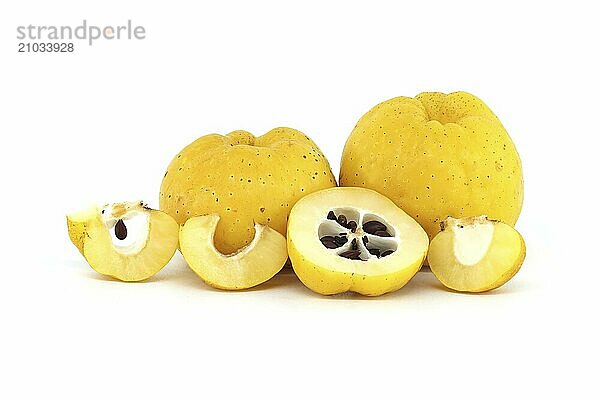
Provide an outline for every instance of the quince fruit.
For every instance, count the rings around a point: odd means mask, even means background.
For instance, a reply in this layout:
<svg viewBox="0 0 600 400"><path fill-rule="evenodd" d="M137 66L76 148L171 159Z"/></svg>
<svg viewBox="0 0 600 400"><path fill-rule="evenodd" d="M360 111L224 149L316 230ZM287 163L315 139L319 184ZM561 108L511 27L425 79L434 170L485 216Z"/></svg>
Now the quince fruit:
<svg viewBox="0 0 600 400"><path fill-rule="evenodd" d="M415 98L397 97L378 104L360 119L346 142L341 163L340 185L370 188L387 196L422 225L431 239L439 232L441 222L449 216L458 218L476 215L486 215L495 220L514 226L520 213L523 200L523 179L521 162L515 146L499 119L479 98L464 92L449 93L422 93Z"/></svg>
<svg viewBox="0 0 600 400"><path fill-rule="evenodd" d="M287 219L291 208L302 197L317 190L337 186L328 162L318 147L309 137L298 131L290 128L275 128L259 138L246 131L235 131L225 135L211 134L198 139L186 147L174 157L167 169L160 190L160 208L181 224L190 218L203 215L216 214L220 217L214 236L215 248L225 254L233 253L250 244L255 236L255 223L272 228L282 235L286 234Z"/></svg>

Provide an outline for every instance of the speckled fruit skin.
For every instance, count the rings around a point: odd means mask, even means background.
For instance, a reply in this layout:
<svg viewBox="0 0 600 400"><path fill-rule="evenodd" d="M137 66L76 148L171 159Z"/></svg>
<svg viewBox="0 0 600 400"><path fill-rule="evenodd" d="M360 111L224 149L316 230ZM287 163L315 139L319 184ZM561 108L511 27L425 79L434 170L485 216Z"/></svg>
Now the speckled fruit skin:
<svg viewBox="0 0 600 400"><path fill-rule="evenodd" d="M431 239L440 231L440 222L449 216L458 218L482 214L514 226L520 213L523 200L523 181L521 161L516 149L507 132L495 114L478 98L468 93L458 92L447 94L430 92L420 94L415 98L397 97L378 104L360 119L346 142L341 162L340 185L366 187L386 195L421 224Z"/></svg>
<svg viewBox="0 0 600 400"><path fill-rule="evenodd" d="M221 217L215 235L215 246L223 253L232 253L251 242L254 235L254 222L271 227L285 236L288 216L292 206L303 196L318 190L336 186L336 182L328 162L318 147L309 137L294 129L282 127L271 130L259 138L245 131L235 131L225 135L212 134L201 137L183 149L170 163L163 179L160 191L160 208L181 224L191 217L214 213Z"/></svg>

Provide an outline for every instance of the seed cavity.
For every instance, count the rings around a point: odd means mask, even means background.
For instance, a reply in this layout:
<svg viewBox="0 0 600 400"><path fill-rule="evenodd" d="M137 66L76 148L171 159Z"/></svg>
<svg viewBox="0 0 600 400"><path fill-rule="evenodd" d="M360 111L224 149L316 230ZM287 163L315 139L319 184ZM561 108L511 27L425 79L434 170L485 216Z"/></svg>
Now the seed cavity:
<svg viewBox="0 0 600 400"><path fill-rule="evenodd" d="M363 231L372 235L384 237L392 237L392 235L388 232L387 227L386 225L381 222L377 221L368 221L370 222L365 222L363 225Z"/></svg>
<svg viewBox="0 0 600 400"><path fill-rule="evenodd" d="M397 241L388 239L394 237L394 230L381 221L379 216L372 214L361 215L359 211L351 208L346 208L335 210L329 210L319 229L320 241L326 249L335 249L338 256L348 259L366 261L371 258L382 258L394 253L397 249ZM364 219L368 221L363 223Z"/></svg>
<svg viewBox="0 0 600 400"><path fill-rule="evenodd" d="M391 237L391 234L385 230L380 230L375 232L374 231L373 235L381 237Z"/></svg>
<svg viewBox="0 0 600 400"><path fill-rule="evenodd" d="M325 236L321 238L320 239L321 243L327 248L331 249L336 248L338 248L340 245L337 244L334 237L332 236Z"/></svg>
<svg viewBox="0 0 600 400"><path fill-rule="evenodd" d="M115 235L117 239L122 240L126 239L127 235L127 229L125 224L122 219L119 219L115 225Z"/></svg>
<svg viewBox="0 0 600 400"><path fill-rule="evenodd" d="M360 257L361 252L358 250L349 250L339 254L339 256L350 259L357 260L362 260Z"/></svg>
<svg viewBox="0 0 600 400"><path fill-rule="evenodd" d="M337 245L341 246L348 242L348 238L344 235L340 236L335 236L334 239Z"/></svg>
<svg viewBox="0 0 600 400"><path fill-rule="evenodd" d="M369 253L378 257L380 257L380 250L376 248L368 248Z"/></svg>
<svg viewBox="0 0 600 400"><path fill-rule="evenodd" d="M386 250L388 251L383 252L380 257L385 257L395 252L392 250Z"/></svg>
<svg viewBox="0 0 600 400"><path fill-rule="evenodd" d="M351 232L355 232L357 228L357 223L354 221L349 221L346 225L347 228L351 230Z"/></svg>

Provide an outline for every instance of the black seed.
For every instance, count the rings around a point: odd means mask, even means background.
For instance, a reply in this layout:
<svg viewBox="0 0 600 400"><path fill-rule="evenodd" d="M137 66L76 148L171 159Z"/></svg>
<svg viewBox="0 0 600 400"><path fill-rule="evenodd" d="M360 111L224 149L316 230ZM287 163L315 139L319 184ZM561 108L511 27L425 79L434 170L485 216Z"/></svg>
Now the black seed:
<svg viewBox="0 0 600 400"><path fill-rule="evenodd" d="M370 221L363 224L363 230L368 233L370 234L374 234L374 232L379 231L386 231L387 227L382 223L374 220L375 221Z"/></svg>
<svg viewBox="0 0 600 400"><path fill-rule="evenodd" d="M328 216L327 214L327 219L330 220L335 220L337 219L334 212L333 211L329 211Z"/></svg>
<svg viewBox="0 0 600 400"><path fill-rule="evenodd" d="M376 248L371 248L373 249L368 249L369 253L378 257L380 256L380 250Z"/></svg>
<svg viewBox="0 0 600 400"><path fill-rule="evenodd" d="M338 235L342 236L346 236L348 234L345 232L343 232Z"/></svg>
<svg viewBox="0 0 600 400"><path fill-rule="evenodd" d="M385 230L381 230L373 233L373 235L381 237L391 237L391 234Z"/></svg>
<svg viewBox="0 0 600 400"><path fill-rule="evenodd" d="M351 249L354 250L358 250L358 247L357 240L358 239L354 238L351 243Z"/></svg>
<svg viewBox="0 0 600 400"><path fill-rule="evenodd" d="M334 237L332 236L325 236L321 238L320 239L321 243L327 248L332 249L340 247L341 246L337 244Z"/></svg>
<svg viewBox="0 0 600 400"><path fill-rule="evenodd" d="M347 251L340 253L339 256L346 258L355 260L359 260L360 258L360 251L358 250L347 250Z"/></svg>
<svg viewBox="0 0 600 400"><path fill-rule="evenodd" d="M347 228L351 230L351 232L355 232L357 228L357 223L354 221L349 221L347 224Z"/></svg>
<svg viewBox="0 0 600 400"><path fill-rule="evenodd" d="M347 243L348 240L347 237L343 236L335 236L334 241L340 246L346 243Z"/></svg>
<svg viewBox="0 0 600 400"><path fill-rule="evenodd" d="M116 224L115 227L115 236L120 240L124 240L127 236L127 229L122 219L119 219Z"/></svg>
<svg viewBox="0 0 600 400"><path fill-rule="evenodd" d="M362 239L364 245L365 243L365 247L368 242L368 238L367 236L363 236Z"/></svg>
<svg viewBox="0 0 600 400"><path fill-rule="evenodd" d="M343 214L340 214L337 218L337 222L341 225L345 227L346 227L347 219Z"/></svg>
<svg viewBox="0 0 600 400"><path fill-rule="evenodd" d="M395 252L393 251L395 250L387 250L382 253L381 252L381 257L385 257Z"/></svg>

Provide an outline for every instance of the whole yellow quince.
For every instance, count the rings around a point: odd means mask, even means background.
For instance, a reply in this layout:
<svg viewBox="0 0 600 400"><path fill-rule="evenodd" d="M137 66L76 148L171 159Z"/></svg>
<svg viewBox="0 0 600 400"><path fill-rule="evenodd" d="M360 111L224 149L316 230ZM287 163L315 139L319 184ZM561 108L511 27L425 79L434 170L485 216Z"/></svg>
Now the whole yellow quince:
<svg viewBox="0 0 600 400"><path fill-rule="evenodd" d="M514 226L520 213L523 200L523 179L521 162L515 146L499 119L480 99L466 92L457 92L449 94L431 92L420 94L414 98L397 97L376 105L359 120L346 143L341 161L340 185L366 187L377 191L387 196L422 225L431 239L440 231L440 223L448 217L459 218L480 215Z"/></svg>
<svg viewBox="0 0 600 400"><path fill-rule="evenodd" d="M212 134L201 137L183 149L170 163L163 179L160 191L160 209L172 216L180 225L192 217L217 213L219 220L214 236L214 243L217 249L225 254L234 253L251 242L255 234L255 223L271 227L285 236L288 216L293 205L303 196L318 190L337 185L327 160L318 147L308 136L294 129L282 127L271 130L259 138L246 131L235 131L226 135Z"/></svg>

